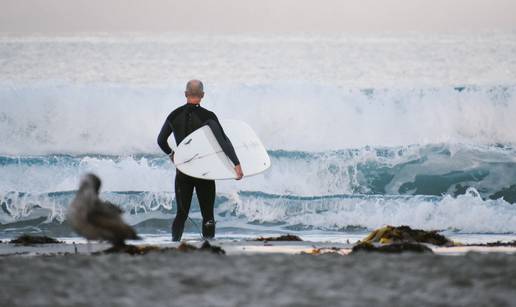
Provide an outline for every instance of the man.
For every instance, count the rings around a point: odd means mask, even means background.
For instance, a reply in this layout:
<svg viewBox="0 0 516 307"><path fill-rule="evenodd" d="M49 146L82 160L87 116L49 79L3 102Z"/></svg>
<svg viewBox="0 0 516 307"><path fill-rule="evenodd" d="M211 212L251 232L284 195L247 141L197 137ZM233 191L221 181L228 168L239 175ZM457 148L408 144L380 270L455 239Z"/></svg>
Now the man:
<svg viewBox="0 0 516 307"><path fill-rule="evenodd" d="M197 129L205 125L210 127L224 152L235 166L235 170L238 180L243 177L241 166L231 143L225 134L215 114L199 105L204 96L203 83L198 80L191 80L187 83L185 92L186 104L174 110L167 118L158 136L158 143L160 147L170 158L174 163L174 153L166 141L173 132L175 139L177 145L188 135ZM175 191L177 206L177 213L172 225L172 237L173 241L180 241L191 203L194 188L195 188L200 207L203 220L202 229L202 233L205 238L213 238L215 234L214 205L215 197L215 184L214 180L207 180L195 178L182 173L176 169L175 187Z"/></svg>

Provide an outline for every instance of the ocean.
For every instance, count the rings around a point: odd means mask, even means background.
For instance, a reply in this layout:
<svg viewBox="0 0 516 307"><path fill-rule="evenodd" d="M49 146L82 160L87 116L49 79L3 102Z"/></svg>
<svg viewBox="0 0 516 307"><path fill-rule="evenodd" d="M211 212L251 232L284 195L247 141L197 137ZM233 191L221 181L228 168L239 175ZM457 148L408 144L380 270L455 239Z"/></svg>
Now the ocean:
<svg viewBox="0 0 516 307"><path fill-rule="evenodd" d="M28 232L75 239L65 220L65 212L83 173L94 172L103 180L102 197L122 206L125 219L148 239L170 241L170 225L176 209L173 185L175 169L156 144L157 135L168 113L185 102L183 91L186 81L193 78L204 80L206 95L202 105L215 112L220 119L239 119L251 124L267 148L273 164L265 173L239 181L217 182L216 215L219 238L241 238L280 233L293 233L316 240L343 241L356 240L372 229L388 224L439 230L463 240L515 239L516 231L516 33L507 32L449 34L393 33L373 34L190 34L186 33L150 34L86 34L71 36L30 36L2 35L0 41L0 238L8 238ZM195 199L184 237L199 237L200 211Z"/></svg>

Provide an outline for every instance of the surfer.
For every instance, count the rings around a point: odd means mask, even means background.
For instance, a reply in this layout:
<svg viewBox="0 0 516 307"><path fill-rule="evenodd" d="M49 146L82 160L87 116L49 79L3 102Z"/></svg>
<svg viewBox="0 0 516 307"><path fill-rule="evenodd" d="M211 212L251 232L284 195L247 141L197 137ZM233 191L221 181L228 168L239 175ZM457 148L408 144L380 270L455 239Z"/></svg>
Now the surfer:
<svg viewBox="0 0 516 307"><path fill-rule="evenodd" d="M189 80L186 86L185 95L187 101L183 106L179 107L169 114L158 136L158 144L163 151L169 156L172 162L174 162L174 153L167 141L172 132L177 145L188 135L197 129L205 125L210 127L222 149L234 165L234 169L238 180L244 176L238 158L230 141L225 134L215 114L199 105L204 96L203 83L198 80ZM194 187L198 199L203 220L202 229L203 238L213 238L215 234L214 205L215 199L215 181L195 178L187 175L176 169L175 187L175 191L177 206L177 213L172 225L172 237L173 241L180 241L191 204Z"/></svg>

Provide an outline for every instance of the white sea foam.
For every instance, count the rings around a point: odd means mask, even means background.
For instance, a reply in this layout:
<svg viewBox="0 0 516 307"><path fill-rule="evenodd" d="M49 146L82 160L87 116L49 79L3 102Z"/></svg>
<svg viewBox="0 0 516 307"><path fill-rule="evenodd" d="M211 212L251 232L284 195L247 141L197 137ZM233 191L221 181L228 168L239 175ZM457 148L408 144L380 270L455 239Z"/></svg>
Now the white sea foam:
<svg viewBox="0 0 516 307"><path fill-rule="evenodd" d="M456 197L446 196L442 197L414 196L364 195L337 195L322 197L308 197L273 195L256 192L244 192L233 194L219 194L215 211L219 227L225 228L254 229L258 231L299 230L352 231L358 229L373 229L386 225L408 225L416 228L445 230L463 233L516 233L516 206L509 204L502 199L494 200L483 200L475 189L470 188L466 194ZM63 222L64 214L74 192L51 194L32 194L0 193L0 199L3 209L0 219L2 224L45 217L46 222L56 221ZM174 193L130 192L124 193L103 193L102 197L120 205L126 212L125 218L130 223L137 224L150 219L159 219L170 220L174 215ZM193 205L191 217L200 218L198 206ZM35 227L41 222L33 222ZM65 229L67 225L60 225Z"/></svg>
<svg viewBox="0 0 516 307"><path fill-rule="evenodd" d="M221 118L238 118L250 123L269 149L321 151L369 146L400 146L412 144L449 143L482 144L516 144L516 126L512 123L516 115L516 86L472 87L460 91L453 88L377 89L365 90L314 85L289 83L217 88L210 91L204 104ZM0 137L2 141L0 153L12 155L54 153L104 153L124 155L134 153L158 153L157 135L168 113L183 103L181 86L167 88L94 85L44 85L25 87L0 86Z"/></svg>
<svg viewBox="0 0 516 307"><path fill-rule="evenodd" d="M510 204L501 199L497 200L483 200L475 189L470 189L466 194L456 197L446 196L442 198L414 197L388 197L382 196L360 197L351 197L339 196L313 199L280 197L264 198L253 195L247 195L236 197L233 203L236 207L228 207L234 214L248 221L264 223L281 223L283 226L310 227L328 230L344 229L356 226L373 229L386 225L407 225L418 228L427 229L450 230L471 233L516 233L516 206Z"/></svg>
<svg viewBox="0 0 516 307"><path fill-rule="evenodd" d="M391 34L377 35L326 35L304 34L266 35L188 35L184 34L150 35L91 35L71 37L0 37L0 154L77 153L107 153L123 155L138 152L159 152L155 143L156 136L167 114L185 100L182 93L185 80L195 77L205 80L207 92L205 106L215 111L221 118L237 118L250 122L270 149L318 151L369 146L401 146L410 144L453 143L483 144L488 143L516 143L516 129L512 122L516 115L515 85L516 71L514 33L464 33L444 35ZM465 89L460 91L454 88L465 85Z"/></svg>

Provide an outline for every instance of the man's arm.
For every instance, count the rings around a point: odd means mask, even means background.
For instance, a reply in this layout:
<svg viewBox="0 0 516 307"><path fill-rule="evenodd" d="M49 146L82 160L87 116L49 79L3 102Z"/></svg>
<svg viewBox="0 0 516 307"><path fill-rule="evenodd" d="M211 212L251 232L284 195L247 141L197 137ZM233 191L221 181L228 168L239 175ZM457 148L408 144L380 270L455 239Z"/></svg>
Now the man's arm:
<svg viewBox="0 0 516 307"><path fill-rule="evenodd" d="M208 120L207 123L214 135L217 140L223 151L233 163L235 167L235 171L237 175L237 181L243 177L243 173L241 167L240 162L236 154L233 146L231 142L224 132L222 127L215 114L211 113L213 114L213 119Z"/></svg>
<svg viewBox="0 0 516 307"><path fill-rule="evenodd" d="M240 164L239 160L236 154L233 146L231 142L224 132L222 127L220 123L216 117L212 120L208 120L207 124L208 124L215 136L224 153L225 153L235 166Z"/></svg>
<svg viewBox="0 0 516 307"><path fill-rule="evenodd" d="M157 142L159 146L162 150L164 152L172 158L173 154L173 152L168 143L168 139L171 134L172 134L173 130L173 128L171 124L167 117L167 119L163 125L157 139Z"/></svg>

